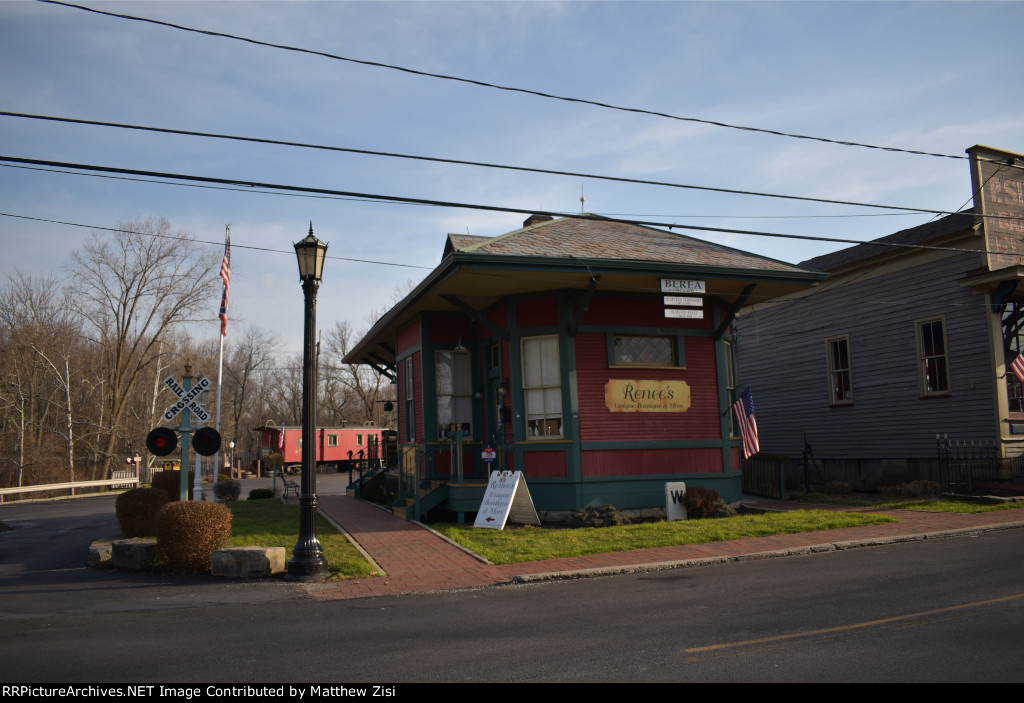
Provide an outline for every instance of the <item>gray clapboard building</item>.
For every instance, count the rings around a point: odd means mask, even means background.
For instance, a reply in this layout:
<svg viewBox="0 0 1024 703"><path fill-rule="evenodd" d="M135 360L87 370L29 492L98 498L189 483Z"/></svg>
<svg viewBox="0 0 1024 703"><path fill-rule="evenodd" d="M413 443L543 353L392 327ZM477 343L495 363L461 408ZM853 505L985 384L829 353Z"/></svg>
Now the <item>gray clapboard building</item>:
<svg viewBox="0 0 1024 703"><path fill-rule="evenodd" d="M936 457L937 435L993 445L1001 457L1024 455L1024 412L1021 385L1008 365L1019 355L1024 321L1024 258L1024 156L976 145L969 149L975 207L886 237L802 262L799 266L828 272L829 278L809 290L746 307L738 317L736 354L740 387L752 387L762 452L800 457L805 436L816 457L843 459L902 459Z"/></svg>

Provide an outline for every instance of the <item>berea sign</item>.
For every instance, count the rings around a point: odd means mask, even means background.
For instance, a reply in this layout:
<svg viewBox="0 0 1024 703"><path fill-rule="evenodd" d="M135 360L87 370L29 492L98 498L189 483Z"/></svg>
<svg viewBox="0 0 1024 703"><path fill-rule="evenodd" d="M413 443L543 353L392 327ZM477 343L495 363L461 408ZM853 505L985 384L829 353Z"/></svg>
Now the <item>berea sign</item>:
<svg viewBox="0 0 1024 703"><path fill-rule="evenodd" d="M168 422L172 420L184 409L189 409L199 421L206 423L210 418L203 405L198 402L197 398L203 392L209 389L211 382L207 377L203 377L194 387L186 392L174 379L172 375L164 379L164 384L180 399L163 414L163 419Z"/></svg>

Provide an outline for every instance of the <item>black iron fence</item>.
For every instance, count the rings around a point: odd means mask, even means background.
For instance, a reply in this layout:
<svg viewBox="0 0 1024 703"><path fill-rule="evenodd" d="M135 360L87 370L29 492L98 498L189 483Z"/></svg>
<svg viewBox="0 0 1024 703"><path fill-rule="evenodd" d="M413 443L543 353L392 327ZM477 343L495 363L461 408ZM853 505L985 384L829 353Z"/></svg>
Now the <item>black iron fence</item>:
<svg viewBox="0 0 1024 703"><path fill-rule="evenodd" d="M992 440L950 439L947 434L936 437L936 457L895 459L873 458L816 458L811 447L807 445L802 456L796 457L758 454L742 463L744 493L766 497L783 498L786 490L822 491L832 480L848 484L854 491L879 492L883 487L921 480L939 483L943 491L966 492L992 488L1024 477L1024 456L1011 459L1001 457L998 443Z"/></svg>

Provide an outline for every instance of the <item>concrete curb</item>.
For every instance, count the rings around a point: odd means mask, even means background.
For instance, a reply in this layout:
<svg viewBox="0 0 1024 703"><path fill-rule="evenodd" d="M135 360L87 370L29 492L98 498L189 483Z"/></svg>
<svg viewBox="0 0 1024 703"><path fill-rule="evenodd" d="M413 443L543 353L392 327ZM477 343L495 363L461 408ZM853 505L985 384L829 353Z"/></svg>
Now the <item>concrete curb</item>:
<svg viewBox="0 0 1024 703"><path fill-rule="evenodd" d="M926 540L943 539L1000 530L1024 528L1024 521L1002 524L945 530L936 532L819 544L793 548L787 548L732 556L708 557L662 562L564 571L542 572L512 576L508 583L531 583L555 580L562 580L634 573L651 572L681 568L688 568L793 556L801 556L819 553Z"/></svg>

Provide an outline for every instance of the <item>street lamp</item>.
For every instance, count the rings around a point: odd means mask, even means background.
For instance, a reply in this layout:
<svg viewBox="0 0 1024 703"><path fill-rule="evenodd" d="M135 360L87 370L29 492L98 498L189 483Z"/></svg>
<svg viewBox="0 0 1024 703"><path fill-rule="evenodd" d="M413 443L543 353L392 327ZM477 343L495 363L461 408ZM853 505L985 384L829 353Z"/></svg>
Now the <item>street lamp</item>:
<svg viewBox="0 0 1024 703"><path fill-rule="evenodd" d="M317 500L315 485L316 478L315 449L316 369L315 365L316 309L316 296L321 280L327 245L315 238L311 222L309 233L301 242L294 243L305 300L303 366L302 430L300 516L300 535L287 569L287 579L309 581L328 575L327 562L321 545L316 535L315 523Z"/></svg>

